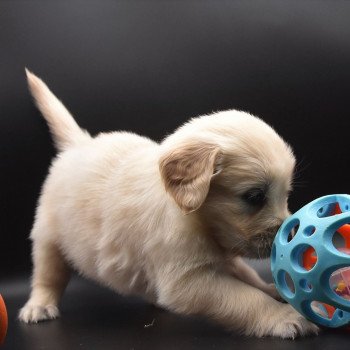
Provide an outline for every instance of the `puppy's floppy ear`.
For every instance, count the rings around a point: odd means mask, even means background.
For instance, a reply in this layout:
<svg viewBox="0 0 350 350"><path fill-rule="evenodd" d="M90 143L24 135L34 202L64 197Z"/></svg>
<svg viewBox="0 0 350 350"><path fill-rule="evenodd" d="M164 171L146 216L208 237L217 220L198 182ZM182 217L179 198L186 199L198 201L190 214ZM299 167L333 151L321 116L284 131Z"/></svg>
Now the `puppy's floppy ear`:
<svg viewBox="0 0 350 350"><path fill-rule="evenodd" d="M199 141L197 142L192 142L184 143L169 151L162 156L159 163L160 172L166 189L172 196L183 212L187 214L199 208L204 201L208 193L211 179L213 175L219 172L222 155L219 147L213 144Z"/></svg>

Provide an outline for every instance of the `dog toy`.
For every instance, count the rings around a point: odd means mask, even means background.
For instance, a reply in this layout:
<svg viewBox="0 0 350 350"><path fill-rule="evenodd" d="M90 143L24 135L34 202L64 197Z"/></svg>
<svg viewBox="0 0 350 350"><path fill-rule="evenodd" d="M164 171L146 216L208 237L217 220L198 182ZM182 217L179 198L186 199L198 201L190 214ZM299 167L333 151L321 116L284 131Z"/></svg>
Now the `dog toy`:
<svg viewBox="0 0 350 350"><path fill-rule="evenodd" d="M283 299L289 303L309 320L322 326L335 328L350 324L350 195L341 194L326 196L316 199L303 207L284 221L276 236L272 247L271 260L272 275L277 289Z"/></svg>
<svg viewBox="0 0 350 350"><path fill-rule="evenodd" d="M0 296L0 345L3 344L4 341L7 333L8 323L8 319L7 312L6 308L5 303L1 295Z"/></svg>

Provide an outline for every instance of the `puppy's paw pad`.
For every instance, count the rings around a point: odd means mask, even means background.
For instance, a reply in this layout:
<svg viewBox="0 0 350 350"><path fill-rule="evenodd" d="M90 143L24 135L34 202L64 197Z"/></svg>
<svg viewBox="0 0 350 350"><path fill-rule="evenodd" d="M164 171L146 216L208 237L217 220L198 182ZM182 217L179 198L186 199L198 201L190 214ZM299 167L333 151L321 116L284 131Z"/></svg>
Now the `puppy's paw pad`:
<svg viewBox="0 0 350 350"><path fill-rule="evenodd" d="M59 312L58 308L54 305L47 305L43 306L39 305L27 304L20 310L19 314L19 318L22 322L29 323L36 323L40 321L48 320L53 319L59 317Z"/></svg>

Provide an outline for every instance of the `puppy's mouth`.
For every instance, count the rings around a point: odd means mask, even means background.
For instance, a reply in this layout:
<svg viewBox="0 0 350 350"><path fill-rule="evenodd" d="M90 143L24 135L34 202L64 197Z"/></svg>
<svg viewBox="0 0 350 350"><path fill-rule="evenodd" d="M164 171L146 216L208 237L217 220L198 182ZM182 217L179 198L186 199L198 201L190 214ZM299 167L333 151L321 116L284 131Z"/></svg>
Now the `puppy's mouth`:
<svg viewBox="0 0 350 350"><path fill-rule="evenodd" d="M217 241L221 247L225 250L227 255L240 256L255 259L264 259L270 257L273 242L280 226L281 225L275 225L270 227L269 227L262 231L257 232L253 234L251 232L245 234L241 231L239 231L236 227L234 231L235 233L230 235L226 234L221 235L217 235ZM230 239L225 241L226 237L230 237Z"/></svg>
<svg viewBox="0 0 350 350"><path fill-rule="evenodd" d="M275 224L253 235L248 239L246 249L246 257L251 258L258 259L262 259L270 257L273 242L282 222L275 223Z"/></svg>
<svg viewBox="0 0 350 350"><path fill-rule="evenodd" d="M271 250L274 239L278 229L274 229L266 232L257 233L248 240L245 249L245 256L249 258L258 259L262 259L267 258L271 255Z"/></svg>

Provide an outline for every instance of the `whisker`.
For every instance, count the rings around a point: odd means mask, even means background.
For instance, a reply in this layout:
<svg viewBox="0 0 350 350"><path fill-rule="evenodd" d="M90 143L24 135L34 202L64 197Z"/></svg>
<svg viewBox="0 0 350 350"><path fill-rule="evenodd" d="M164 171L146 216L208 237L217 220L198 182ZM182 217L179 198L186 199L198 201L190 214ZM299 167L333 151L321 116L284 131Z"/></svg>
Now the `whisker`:
<svg viewBox="0 0 350 350"><path fill-rule="evenodd" d="M294 176L293 176L295 179L299 177L300 177L301 173L305 171L310 165L311 167L311 162L304 164L302 163L305 163L305 158L303 158L296 164L295 169Z"/></svg>
<svg viewBox="0 0 350 350"><path fill-rule="evenodd" d="M294 188L301 188L305 187L309 185L309 182L307 181L302 181L300 182L292 182L293 189Z"/></svg>

